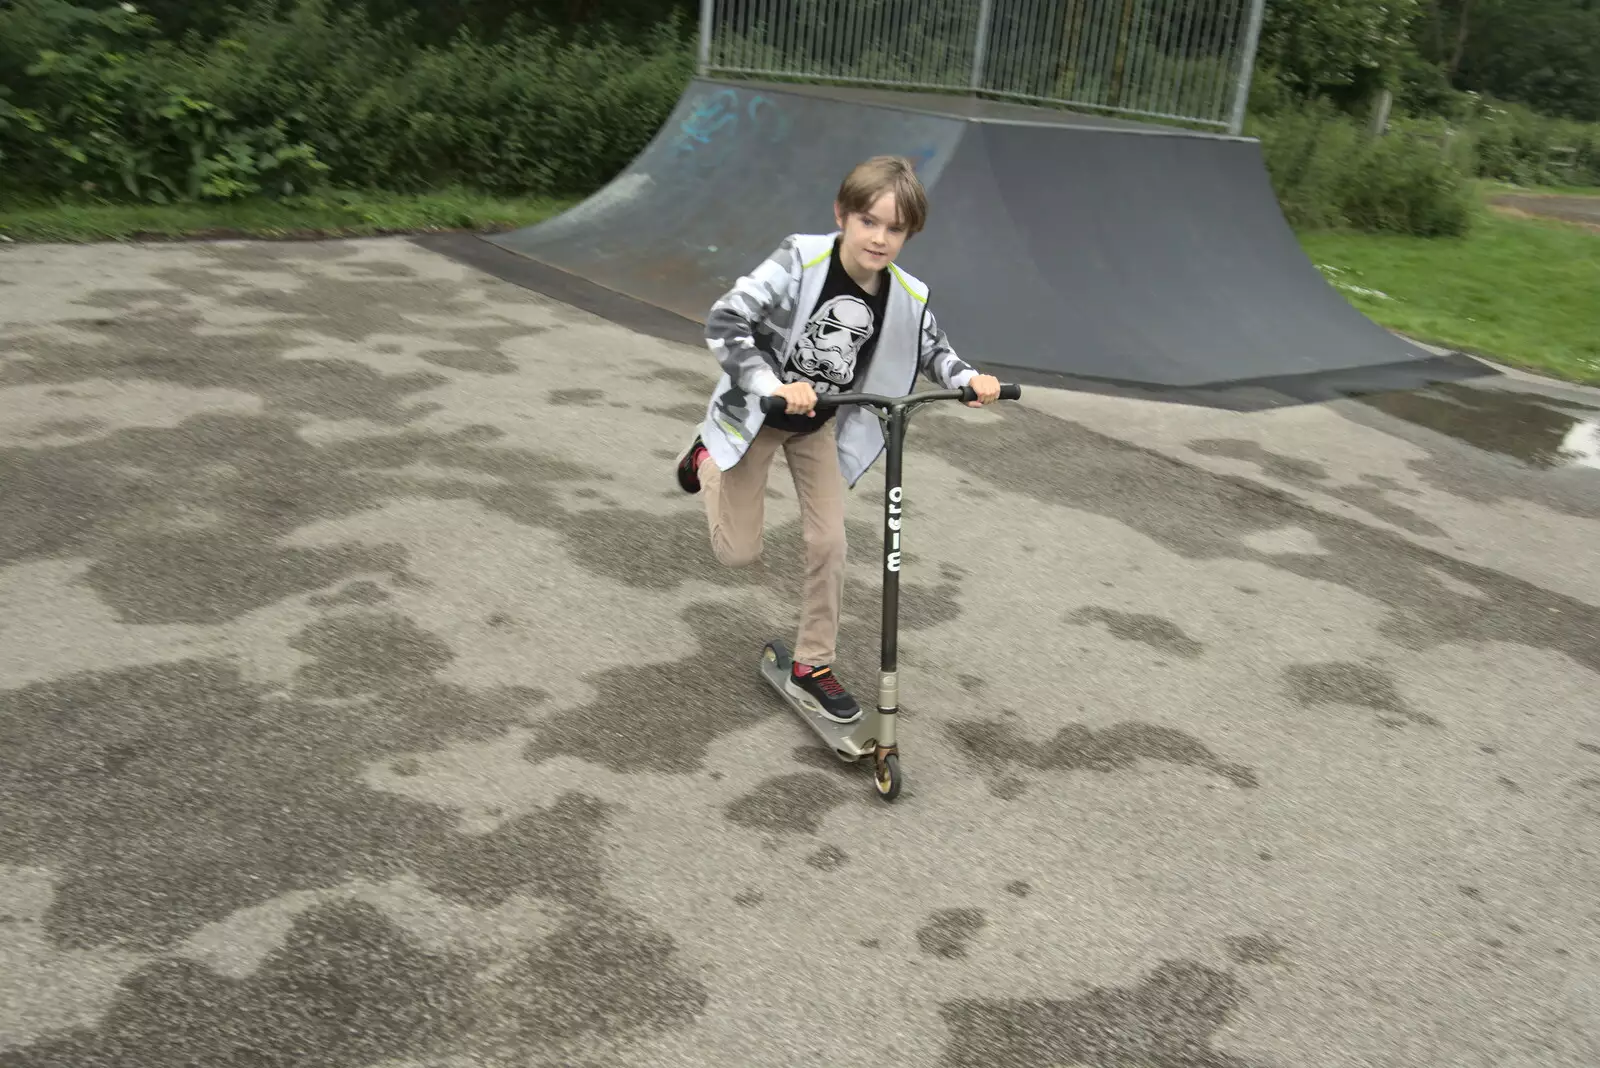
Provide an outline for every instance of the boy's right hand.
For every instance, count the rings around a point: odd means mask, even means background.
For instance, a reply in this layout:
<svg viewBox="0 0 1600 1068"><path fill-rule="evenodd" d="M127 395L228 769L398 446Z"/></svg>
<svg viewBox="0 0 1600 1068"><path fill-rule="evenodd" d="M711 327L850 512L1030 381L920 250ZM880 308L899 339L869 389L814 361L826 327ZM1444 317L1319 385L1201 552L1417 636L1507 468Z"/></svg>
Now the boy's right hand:
<svg viewBox="0 0 1600 1068"><path fill-rule="evenodd" d="M784 398L788 403L787 413L798 414L814 415L817 397L813 387L809 382L799 381L779 387L775 394Z"/></svg>

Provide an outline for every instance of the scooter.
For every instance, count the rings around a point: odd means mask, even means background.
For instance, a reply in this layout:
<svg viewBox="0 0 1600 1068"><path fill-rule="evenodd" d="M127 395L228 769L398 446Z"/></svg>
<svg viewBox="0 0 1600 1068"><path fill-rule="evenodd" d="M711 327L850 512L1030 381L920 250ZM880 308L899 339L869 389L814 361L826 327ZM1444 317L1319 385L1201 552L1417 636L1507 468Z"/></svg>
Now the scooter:
<svg viewBox="0 0 1600 1068"><path fill-rule="evenodd" d="M893 801L904 787L895 728L899 702L897 657L898 651L899 578L902 558L901 539L903 512L902 466L906 429L912 411L924 404L946 400L975 401L977 394L970 386L959 389L921 392L898 397L861 393L818 395L817 408L854 404L872 407L884 425L887 444L880 669L876 708L864 708L860 719L844 725L827 718L814 701L793 695L785 684L792 671L792 654L784 642L775 639L766 643L760 664L763 677L843 763L856 763L871 754L876 790L884 801ZM763 397L760 409L769 414L786 410L787 404L783 397ZM1019 384L1004 384L998 399L1013 400L1021 398Z"/></svg>

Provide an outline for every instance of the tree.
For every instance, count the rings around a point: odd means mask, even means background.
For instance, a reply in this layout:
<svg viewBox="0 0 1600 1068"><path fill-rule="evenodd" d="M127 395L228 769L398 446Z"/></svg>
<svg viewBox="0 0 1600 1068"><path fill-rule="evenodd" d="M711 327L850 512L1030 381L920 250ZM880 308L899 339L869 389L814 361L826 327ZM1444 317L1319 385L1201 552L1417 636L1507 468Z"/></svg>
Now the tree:
<svg viewBox="0 0 1600 1068"><path fill-rule="evenodd" d="M1410 29L1421 13L1421 0L1268 0L1263 22L1258 67L1273 72L1286 89L1305 99L1324 95L1348 106L1369 98L1377 89L1394 87L1407 57L1415 53Z"/></svg>

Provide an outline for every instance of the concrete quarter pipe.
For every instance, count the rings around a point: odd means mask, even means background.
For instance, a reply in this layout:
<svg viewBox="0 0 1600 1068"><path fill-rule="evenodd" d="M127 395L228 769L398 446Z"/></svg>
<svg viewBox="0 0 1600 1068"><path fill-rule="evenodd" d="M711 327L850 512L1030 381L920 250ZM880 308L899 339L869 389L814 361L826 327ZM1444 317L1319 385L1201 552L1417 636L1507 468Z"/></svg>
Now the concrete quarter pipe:
<svg viewBox="0 0 1600 1068"><path fill-rule="evenodd" d="M889 152L914 158L933 203L928 228L909 243L900 261L931 286L931 306L958 351L995 373L1046 384L1114 385L1228 406L1251 406L1410 386L1489 373L1471 360L1436 357L1370 322L1329 285L1304 254L1278 208L1256 141L956 97L696 79L648 147L604 189L563 215L525 230L486 238L503 249L700 323L712 301L790 232L832 230L831 198L847 169L866 156Z"/></svg>

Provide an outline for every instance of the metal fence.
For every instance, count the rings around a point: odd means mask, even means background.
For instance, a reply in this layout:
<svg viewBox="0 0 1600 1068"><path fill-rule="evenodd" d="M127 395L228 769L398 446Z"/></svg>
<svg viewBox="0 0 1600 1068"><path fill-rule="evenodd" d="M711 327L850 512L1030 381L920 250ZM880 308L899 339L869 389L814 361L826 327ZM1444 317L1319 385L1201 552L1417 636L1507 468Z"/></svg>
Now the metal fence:
<svg viewBox="0 0 1600 1068"><path fill-rule="evenodd" d="M1239 133L1261 22L1264 0L701 0L700 65L702 73L796 78L904 89L959 90L1025 102L1051 104L1222 127Z"/></svg>

